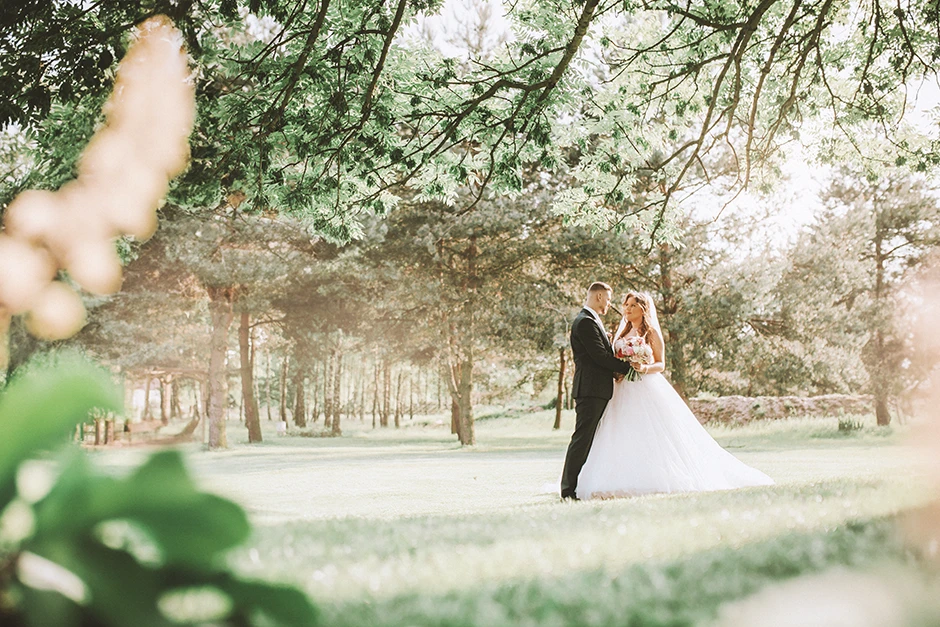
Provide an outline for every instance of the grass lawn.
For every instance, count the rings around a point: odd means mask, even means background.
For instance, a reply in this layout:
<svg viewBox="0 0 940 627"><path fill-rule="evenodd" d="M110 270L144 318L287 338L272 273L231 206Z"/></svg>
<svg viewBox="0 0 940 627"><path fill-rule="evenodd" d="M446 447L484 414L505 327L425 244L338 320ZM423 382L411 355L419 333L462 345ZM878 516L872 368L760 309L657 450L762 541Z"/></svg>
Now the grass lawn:
<svg viewBox="0 0 940 627"><path fill-rule="evenodd" d="M906 427L881 430L871 425L850 434L838 433L838 418L805 419L710 430L724 447L777 480L777 486L700 494L658 495L598 502L561 503L555 491L574 414L566 411L562 430L552 432L553 411L478 411L477 447L462 449L438 416L408 422L400 429L372 430L370 426L347 420L342 439L276 435L267 423L264 444L247 446L242 425L229 421L230 451L190 453L190 465L202 484L245 505L256 524L255 537L234 559L236 568L252 575L296 583L318 602L328 625L696 625L711 622L723 604L792 577L840 565L869 570L913 560L898 538L889 517L928 501L918 455L905 445ZM104 465L125 466L143 455L138 449L95 452Z"/></svg>

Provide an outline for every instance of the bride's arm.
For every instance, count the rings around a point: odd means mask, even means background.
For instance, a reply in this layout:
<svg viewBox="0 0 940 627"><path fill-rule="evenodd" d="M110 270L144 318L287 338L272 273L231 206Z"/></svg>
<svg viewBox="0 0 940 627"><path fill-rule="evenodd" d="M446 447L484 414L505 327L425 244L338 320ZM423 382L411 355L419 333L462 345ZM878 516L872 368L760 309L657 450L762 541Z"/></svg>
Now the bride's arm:
<svg viewBox="0 0 940 627"><path fill-rule="evenodd" d="M649 335L650 343L653 353L653 364L642 365L638 368L638 372L642 374L660 373L665 370L664 357L664 344L663 339L655 329L650 329Z"/></svg>

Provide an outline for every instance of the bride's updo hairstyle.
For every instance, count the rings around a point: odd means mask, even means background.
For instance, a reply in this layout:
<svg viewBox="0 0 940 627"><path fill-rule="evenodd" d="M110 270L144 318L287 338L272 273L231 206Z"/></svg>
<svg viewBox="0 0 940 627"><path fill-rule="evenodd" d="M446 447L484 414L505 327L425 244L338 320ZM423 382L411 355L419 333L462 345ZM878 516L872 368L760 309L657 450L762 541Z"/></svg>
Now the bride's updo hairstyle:
<svg viewBox="0 0 940 627"><path fill-rule="evenodd" d="M628 298L633 298L643 311L643 317L641 321L640 327L637 331L637 334L645 338L650 329L654 327L650 315L650 301L651 297L648 293L631 291L625 294L621 302L625 305ZM633 328L632 323L624 317L625 323L625 327L618 337L623 337Z"/></svg>

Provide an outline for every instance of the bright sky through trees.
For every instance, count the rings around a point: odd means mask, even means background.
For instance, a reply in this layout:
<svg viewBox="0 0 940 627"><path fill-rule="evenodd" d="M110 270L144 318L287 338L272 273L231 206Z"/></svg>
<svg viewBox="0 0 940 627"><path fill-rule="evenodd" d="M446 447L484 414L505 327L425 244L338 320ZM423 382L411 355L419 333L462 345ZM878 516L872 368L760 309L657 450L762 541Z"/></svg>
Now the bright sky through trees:
<svg viewBox="0 0 940 627"><path fill-rule="evenodd" d="M753 181L749 188L735 195L705 187L686 195L681 204L697 218L719 220L740 211L750 215L768 213L759 232L759 239L771 242L774 247L783 246L801 227L812 220L820 206L819 195L829 177L830 166L814 163L818 137L810 131L801 138L801 143L792 143L781 160L778 173L766 179L766 186L761 190L761 181ZM404 33L403 39L420 38L431 42L445 56L466 60L472 57L471 49L482 55L515 38L501 0L445 0L443 8L434 15L422 17ZM925 135L936 136L940 87L938 79L923 81L909 90L910 98L905 121ZM590 57L592 49L596 48L597 27L592 27L586 37L581 54Z"/></svg>

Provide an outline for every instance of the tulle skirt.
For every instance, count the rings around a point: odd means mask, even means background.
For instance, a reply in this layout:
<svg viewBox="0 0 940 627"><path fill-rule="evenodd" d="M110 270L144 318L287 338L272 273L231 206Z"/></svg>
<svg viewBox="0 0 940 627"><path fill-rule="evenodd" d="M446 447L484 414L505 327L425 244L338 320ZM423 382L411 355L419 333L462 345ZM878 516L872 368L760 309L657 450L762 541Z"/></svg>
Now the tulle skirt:
<svg viewBox="0 0 940 627"><path fill-rule="evenodd" d="M627 496L654 493L720 490L774 484L773 480L762 472L748 466L723 449L704 429L678 394L660 373L644 375L639 381L615 383L614 393L598 425L589 455L579 475L577 493L581 499Z"/></svg>

